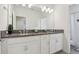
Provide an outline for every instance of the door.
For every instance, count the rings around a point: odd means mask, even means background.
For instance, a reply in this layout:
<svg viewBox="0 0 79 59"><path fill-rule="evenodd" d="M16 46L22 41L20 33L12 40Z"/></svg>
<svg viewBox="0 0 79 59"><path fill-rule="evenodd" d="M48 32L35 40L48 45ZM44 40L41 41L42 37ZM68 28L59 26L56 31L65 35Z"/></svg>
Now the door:
<svg viewBox="0 0 79 59"><path fill-rule="evenodd" d="M55 47L56 49L56 44L55 35L51 34L50 37L50 53L55 53L56 52Z"/></svg>
<svg viewBox="0 0 79 59"><path fill-rule="evenodd" d="M70 44L75 46L77 41L76 42L77 38L76 35L77 37L76 30L76 23L75 18L75 14L71 14L70 16L71 22L71 37Z"/></svg>
<svg viewBox="0 0 79 59"><path fill-rule="evenodd" d="M79 13L76 13L75 15L76 27L75 29L76 33L75 33L77 38L76 41L76 45L79 49Z"/></svg>
<svg viewBox="0 0 79 59"><path fill-rule="evenodd" d="M41 54L48 54L49 52L49 36L47 35L42 35L41 38Z"/></svg>

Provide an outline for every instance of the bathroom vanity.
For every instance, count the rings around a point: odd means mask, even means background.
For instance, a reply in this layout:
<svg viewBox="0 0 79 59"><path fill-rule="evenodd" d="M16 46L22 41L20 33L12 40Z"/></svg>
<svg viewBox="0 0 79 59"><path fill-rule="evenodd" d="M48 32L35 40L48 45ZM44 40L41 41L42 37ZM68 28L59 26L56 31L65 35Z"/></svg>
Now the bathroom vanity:
<svg viewBox="0 0 79 59"><path fill-rule="evenodd" d="M57 30L53 32L52 31L50 32L51 31L43 32L32 32L24 34L19 34L15 35L15 34L8 35L8 34L1 37L2 45L2 53L5 54L3 53L8 54L6 53L11 54L50 54L55 53L59 51L63 50L63 41L64 37L63 39L64 35L64 31L62 30Z"/></svg>

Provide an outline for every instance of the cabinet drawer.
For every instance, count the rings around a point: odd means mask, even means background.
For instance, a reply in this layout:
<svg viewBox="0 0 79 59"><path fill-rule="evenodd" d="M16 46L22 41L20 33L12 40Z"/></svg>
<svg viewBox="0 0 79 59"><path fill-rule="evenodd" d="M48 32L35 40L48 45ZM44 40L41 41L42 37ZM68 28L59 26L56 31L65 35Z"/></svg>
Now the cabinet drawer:
<svg viewBox="0 0 79 59"><path fill-rule="evenodd" d="M63 37L63 33L58 33L60 34L54 34L56 38L57 37Z"/></svg>
<svg viewBox="0 0 79 59"><path fill-rule="evenodd" d="M13 44L20 43L27 42L35 40L39 40L40 38L40 36L30 36L28 37L22 37L12 38L8 38L7 40L7 44Z"/></svg>
<svg viewBox="0 0 79 59"><path fill-rule="evenodd" d="M8 38L7 40L7 44L13 44L20 43L28 41L28 38L24 37L19 37L21 38Z"/></svg>

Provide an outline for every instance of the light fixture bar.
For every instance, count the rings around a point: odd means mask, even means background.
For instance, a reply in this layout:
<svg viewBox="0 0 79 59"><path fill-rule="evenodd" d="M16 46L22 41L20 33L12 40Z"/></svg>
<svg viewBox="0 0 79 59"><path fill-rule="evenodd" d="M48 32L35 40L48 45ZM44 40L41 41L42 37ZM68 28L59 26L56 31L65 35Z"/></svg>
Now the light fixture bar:
<svg viewBox="0 0 79 59"><path fill-rule="evenodd" d="M43 12L46 10L46 6L41 6L42 13Z"/></svg>
<svg viewBox="0 0 79 59"><path fill-rule="evenodd" d="M43 13L45 10L46 14L48 11L48 13L52 13L53 11L54 10L45 6L41 6L41 9Z"/></svg>

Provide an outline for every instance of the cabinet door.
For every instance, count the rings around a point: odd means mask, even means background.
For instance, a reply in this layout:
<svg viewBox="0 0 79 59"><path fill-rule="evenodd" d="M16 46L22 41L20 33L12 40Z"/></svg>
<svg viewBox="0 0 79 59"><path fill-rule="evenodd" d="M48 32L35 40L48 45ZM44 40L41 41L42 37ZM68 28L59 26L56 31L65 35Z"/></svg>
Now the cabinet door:
<svg viewBox="0 0 79 59"><path fill-rule="evenodd" d="M8 46L8 53L11 54L9 53L14 54L12 53L17 54L35 54L40 53L40 41L39 37L34 37L36 36L32 37L26 37L26 39L29 39L27 41L23 43L22 41L22 43L10 44Z"/></svg>
<svg viewBox="0 0 79 59"><path fill-rule="evenodd" d="M7 40L7 44L10 45L19 43L23 43L28 41L28 37L20 37L16 38L9 38L4 40Z"/></svg>
<svg viewBox="0 0 79 59"><path fill-rule="evenodd" d="M58 34L54 37L56 37L56 51L58 51L62 50L62 44L63 46L62 42L63 38L63 34Z"/></svg>
<svg viewBox="0 0 79 59"><path fill-rule="evenodd" d="M62 42L63 38L63 34L53 34L51 35L50 36L50 53L54 53L59 51L62 50L62 44L63 46Z"/></svg>
<svg viewBox="0 0 79 59"><path fill-rule="evenodd" d="M48 54L49 52L49 36L48 35L44 35L42 36L41 37L41 54Z"/></svg>
<svg viewBox="0 0 79 59"><path fill-rule="evenodd" d="M1 42L1 52L2 54L6 54L7 52L7 39L2 39Z"/></svg>
<svg viewBox="0 0 79 59"><path fill-rule="evenodd" d="M40 40L38 39L39 40L35 40L27 42L27 46L25 46L25 50L27 54L39 54L40 52Z"/></svg>
<svg viewBox="0 0 79 59"><path fill-rule="evenodd" d="M55 35L51 34L50 37L50 53L52 53L56 52L55 48L56 48L55 44L56 45Z"/></svg>

